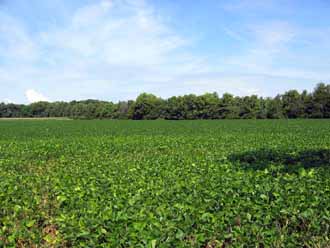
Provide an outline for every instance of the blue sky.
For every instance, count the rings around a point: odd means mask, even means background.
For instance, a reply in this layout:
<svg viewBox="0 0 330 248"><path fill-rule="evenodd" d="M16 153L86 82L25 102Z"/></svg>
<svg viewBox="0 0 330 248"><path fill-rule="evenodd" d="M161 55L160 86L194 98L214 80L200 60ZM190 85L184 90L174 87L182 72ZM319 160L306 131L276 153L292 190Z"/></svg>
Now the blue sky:
<svg viewBox="0 0 330 248"><path fill-rule="evenodd" d="M198 94L217 91L220 95L226 92L230 92L236 95L245 95L256 94L264 96L273 96L291 88L312 90L317 82L330 82L330 2L326 0L198 0L191 1L151 0L0 0L0 101L20 103L25 103L43 100L56 101L61 100L98 99L115 101L133 99L141 92L149 92L164 97L193 93Z"/></svg>

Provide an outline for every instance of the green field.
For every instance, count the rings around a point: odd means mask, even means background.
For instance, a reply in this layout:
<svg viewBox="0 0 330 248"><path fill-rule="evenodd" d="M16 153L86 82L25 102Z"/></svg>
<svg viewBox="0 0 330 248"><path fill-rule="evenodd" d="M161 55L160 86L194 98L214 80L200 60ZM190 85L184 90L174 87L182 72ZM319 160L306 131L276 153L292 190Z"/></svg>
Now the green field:
<svg viewBox="0 0 330 248"><path fill-rule="evenodd" d="M0 122L0 247L112 247L315 247L330 247L330 120L287 120L185 121L111 121L9 120Z"/></svg>

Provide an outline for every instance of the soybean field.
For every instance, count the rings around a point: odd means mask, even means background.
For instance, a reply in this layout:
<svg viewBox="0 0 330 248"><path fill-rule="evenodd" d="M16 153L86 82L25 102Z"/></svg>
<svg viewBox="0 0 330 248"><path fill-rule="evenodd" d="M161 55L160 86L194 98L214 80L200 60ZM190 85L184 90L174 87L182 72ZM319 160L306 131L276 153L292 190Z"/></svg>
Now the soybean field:
<svg viewBox="0 0 330 248"><path fill-rule="evenodd" d="M60 120L0 120L0 247L208 247L330 247L330 120L236 120L182 121Z"/></svg>

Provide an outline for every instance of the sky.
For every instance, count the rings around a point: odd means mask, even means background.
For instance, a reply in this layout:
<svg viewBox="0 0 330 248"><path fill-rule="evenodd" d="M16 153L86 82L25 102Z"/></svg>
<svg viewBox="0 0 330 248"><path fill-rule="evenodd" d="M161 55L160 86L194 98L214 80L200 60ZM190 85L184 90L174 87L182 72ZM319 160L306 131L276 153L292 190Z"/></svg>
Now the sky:
<svg viewBox="0 0 330 248"><path fill-rule="evenodd" d="M290 89L307 90L311 91L318 82L330 82L330 0L177 0L0 0L0 102L27 103L39 101L66 101L86 99L96 99L114 101L134 99L142 92L152 93L163 98L191 93L202 94L206 92L216 92L220 95L226 92L241 96L255 94L262 96L272 96Z"/></svg>

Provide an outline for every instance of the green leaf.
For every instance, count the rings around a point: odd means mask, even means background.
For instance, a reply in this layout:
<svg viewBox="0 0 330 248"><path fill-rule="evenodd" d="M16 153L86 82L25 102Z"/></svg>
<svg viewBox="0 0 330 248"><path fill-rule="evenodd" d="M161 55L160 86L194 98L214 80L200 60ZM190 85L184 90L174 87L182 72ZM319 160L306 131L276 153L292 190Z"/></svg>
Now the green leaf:
<svg viewBox="0 0 330 248"><path fill-rule="evenodd" d="M26 224L26 226L30 228L31 227L35 224L35 220L30 220L32 221L28 221Z"/></svg>
<svg viewBox="0 0 330 248"><path fill-rule="evenodd" d="M156 248L157 240L152 240L151 243L151 248Z"/></svg>
<svg viewBox="0 0 330 248"><path fill-rule="evenodd" d="M176 238L181 240L182 239L183 239L185 235L183 231L180 229L178 229L176 233Z"/></svg>

